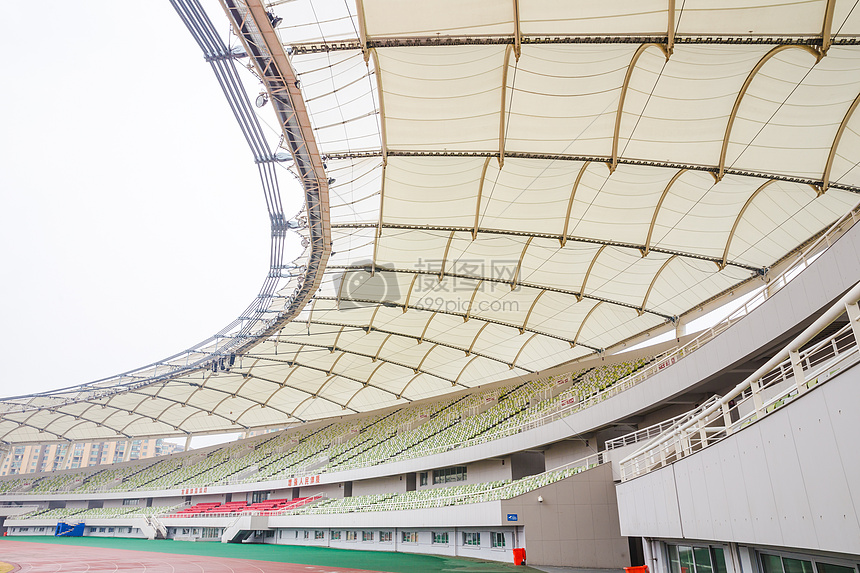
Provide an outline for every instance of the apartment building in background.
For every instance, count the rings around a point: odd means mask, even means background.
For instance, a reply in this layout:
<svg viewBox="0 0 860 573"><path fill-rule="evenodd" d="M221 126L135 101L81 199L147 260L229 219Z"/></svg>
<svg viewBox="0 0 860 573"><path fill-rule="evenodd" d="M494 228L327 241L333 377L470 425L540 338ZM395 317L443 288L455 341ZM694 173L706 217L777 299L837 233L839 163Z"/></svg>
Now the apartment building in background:
<svg viewBox="0 0 860 573"><path fill-rule="evenodd" d="M150 458L183 451L183 446L160 439L136 439L130 441L126 440L65 443L52 443L17 446L13 447L0 466L0 476L72 469L112 464L124 461Z"/></svg>

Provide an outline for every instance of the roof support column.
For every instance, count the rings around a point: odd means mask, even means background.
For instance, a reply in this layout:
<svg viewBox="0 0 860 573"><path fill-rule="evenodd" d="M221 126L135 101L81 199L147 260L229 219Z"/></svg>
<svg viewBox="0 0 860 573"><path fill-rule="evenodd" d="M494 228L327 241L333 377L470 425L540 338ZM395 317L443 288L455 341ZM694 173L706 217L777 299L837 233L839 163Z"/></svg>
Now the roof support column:
<svg viewBox="0 0 860 573"><path fill-rule="evenodd" d="M121 461L126 462L130 461L131 451L131 445L132 441L130 439L125 441L125 446L123 454L123 460Z"/></svg>
<svg viewBox="0 0 860 573"><path fill-rule="evenodd" d="M189 433L186 438L184 447L184 451L186 451L186 452L191 450L191 446L193 435L192 433Z"/></svg>

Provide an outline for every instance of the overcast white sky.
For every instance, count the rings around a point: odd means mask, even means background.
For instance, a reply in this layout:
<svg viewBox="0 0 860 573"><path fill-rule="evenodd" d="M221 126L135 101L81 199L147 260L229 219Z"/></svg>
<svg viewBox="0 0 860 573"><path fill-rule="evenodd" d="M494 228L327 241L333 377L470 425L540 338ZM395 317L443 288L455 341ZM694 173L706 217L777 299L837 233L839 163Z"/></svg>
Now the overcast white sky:
<svg viewBox="0 0 860 573"><path fill-rule="evenodd" d="M16 395L96 380L161 359L208 337L236 317L258 292L268 268L269 228L264 198L252 156L203 55L167 0L137 4L90 0L82 3L59 2L19 3L5 29L7 53L2 62L0 184L0 248L3 273L0 288L4 366L0 374L0 396ZM217 26L226 32L228 23L216 1L203 1ZM296 210L301 196L285 173L281 187L289 185ZM271 108L260 110L271 124Z"/></svg>

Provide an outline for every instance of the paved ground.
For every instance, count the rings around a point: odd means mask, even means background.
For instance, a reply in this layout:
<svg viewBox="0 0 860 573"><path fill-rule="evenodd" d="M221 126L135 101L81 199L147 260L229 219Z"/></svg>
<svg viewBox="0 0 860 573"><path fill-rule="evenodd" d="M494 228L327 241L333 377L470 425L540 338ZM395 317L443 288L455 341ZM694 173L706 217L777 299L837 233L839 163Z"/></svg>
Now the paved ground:
<svg viewBox="0 0 860 573"><path fill-rule="evenodd" d="M11 571L23 573L100 573L104 572L119 573L355 573L361 573L367 570L310 565L306 565L195 555L182 555L118 549L83 547L3 540L0 544L0 571L9 570L5 565L13 565Z"/></svg>
<svg viewBox="0 0 860 573"><path fill-rule="evenodd" d="M4 540L0 546L0 572L4 569L3 564L13 565L12 571L24 573L66 573L75 572L99 573L103 572L122 573L303 573L363 573L365 569L347 569L317 565L303 565L196 555L181 555L121 549L82 547Z"/></svg>

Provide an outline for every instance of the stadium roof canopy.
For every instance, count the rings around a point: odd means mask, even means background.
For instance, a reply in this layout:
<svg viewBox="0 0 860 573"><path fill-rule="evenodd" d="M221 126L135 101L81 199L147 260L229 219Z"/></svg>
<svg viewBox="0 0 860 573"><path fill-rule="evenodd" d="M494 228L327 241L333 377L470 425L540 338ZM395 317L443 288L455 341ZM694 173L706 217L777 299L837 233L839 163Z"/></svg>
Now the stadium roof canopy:
<svg viewBox="0 0 860 573"><path fill-rule="evenodd" d="M293 153L293 168L309 196L300 227L310 246L300 267L285 265L275 254L264 292L243 317L210 340L162 362L108 380L0 402L0 441L22 442L178 435L244 430L377 409L531 372L621 346L646 332L670 329L709 303L760 285L786 260L857 203L860 186L860 45L860 13L847 1L693 0L578 2L472 0L409 2L394 0L295 0L271 2L224 0L265 89L285 130L280 145ZM273 216L273 238L294 227Z"/></svg>

